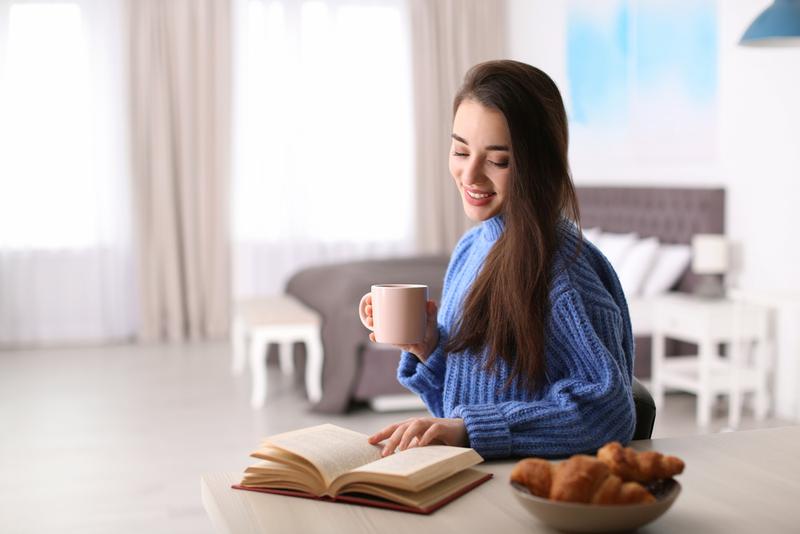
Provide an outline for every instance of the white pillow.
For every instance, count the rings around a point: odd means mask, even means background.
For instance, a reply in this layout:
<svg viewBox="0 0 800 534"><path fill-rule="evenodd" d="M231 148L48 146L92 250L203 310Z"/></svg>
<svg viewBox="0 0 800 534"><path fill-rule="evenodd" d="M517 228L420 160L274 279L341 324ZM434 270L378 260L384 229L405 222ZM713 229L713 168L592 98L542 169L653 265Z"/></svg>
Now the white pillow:
<svg viewBox="0 0 800 534"><path fill-rule="evenodd" d="M626 255L633 247L637 243L638 235L635 233L628 233L624 234L603 232L594 243L597 247L609 261L614 269L618 271L621 267Z"/></svg>
<svg viewBox="0 0 800 534"><path fill-rule="evenodd" d="M682 244L662 244L659 248L655 263L650 273L645 280L640 293L644 296L650 296L665 292L672 288L681 277L689 265L691 257L691 246Z"/></svg>
<svg viewBox="0 0 800 534"><path fill-rule="evenodd" d="M628 298L639 295L643 286L645 280L655 264L659 249L659 240L654 237L650 237L638 240L626 255L620 267L617 272L624 294Z"/></svg>

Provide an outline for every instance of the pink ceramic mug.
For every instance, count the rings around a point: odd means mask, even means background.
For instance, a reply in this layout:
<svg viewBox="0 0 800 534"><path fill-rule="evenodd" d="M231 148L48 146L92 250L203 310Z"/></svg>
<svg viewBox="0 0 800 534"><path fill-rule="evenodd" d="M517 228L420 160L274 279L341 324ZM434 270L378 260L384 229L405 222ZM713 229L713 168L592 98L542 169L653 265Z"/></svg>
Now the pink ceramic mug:
<svg viewBox="0 0 800 534"><path fill-rule="evenodd" d="M427 319L426 309L428 297L428 289L427 285L409 284L378 284L371 287L371 293L364 294L359 305L359 315L364 326L373 331L377 342L398 345L420 344L424 339ZM366 298L372 294L372 309L373 327L368 326L366 312Z"/></svg>

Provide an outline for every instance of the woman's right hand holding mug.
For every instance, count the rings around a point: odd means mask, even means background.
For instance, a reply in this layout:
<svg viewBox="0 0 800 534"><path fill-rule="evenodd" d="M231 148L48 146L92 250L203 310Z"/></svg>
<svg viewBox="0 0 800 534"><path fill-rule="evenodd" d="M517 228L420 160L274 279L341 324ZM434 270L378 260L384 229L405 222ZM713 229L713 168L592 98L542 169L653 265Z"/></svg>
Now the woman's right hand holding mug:
<svg viewBox="0 0 800 534"><path fill-rule="evenodd" d="M436 348L439 340L439 335L437 317L438 308L436 304L433 300L428 300L426 304L426 313L427 313L425 334L422 342L417 344L403 345L392 345L402 350L414 354L419 360L424 362ZM365 321L368 327L372 328L374 325L373 318L372 295L366 295L366 305L364 309ZM375 333L370 333L369 338L372 342L376 342Z"/></svg>

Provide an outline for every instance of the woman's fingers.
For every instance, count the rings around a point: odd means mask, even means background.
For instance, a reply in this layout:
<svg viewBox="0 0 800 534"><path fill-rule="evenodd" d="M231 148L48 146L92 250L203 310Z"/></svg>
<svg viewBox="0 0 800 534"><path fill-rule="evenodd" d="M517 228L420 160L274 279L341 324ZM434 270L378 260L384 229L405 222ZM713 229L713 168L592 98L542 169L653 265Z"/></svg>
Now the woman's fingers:
<svg viewBox="0 0 800 534"><path fill-rule="evenodd" d="M408 425L407 423L403 423L396 428L387 441L382 451L382 456L388 456L394 452L404 433Z"/></svg>
<svg viewBox="0 0 800 534"><path fill-rule="evenodd" d="M366 321L366 322L369 327L373 327L374 325L374 321L372 317L373 316L367 316Z"/></svg>
<svg viewBox="0 0 800 534"><path fill-rule="evenodd" d="M460 436L459 432L465 434L462 419L446 419L426 417L412 418L386 427L369 438L370 443L375 444L388 437L380 454L384 457L393 453L420 446L426 446L432 444L442 444L460 446L467 446L466 435Z"/></svg>
<svg viewBox="0 0 800 534"><path fill-rule="evenodd" d="M425 446L431 443L436 439L441 439L444 430L443 426L439 423L433 423L424 433L419 440L419 446Z"/></svg>
<svg viewBox="0 0 800 534"><path fill-rule="evenodd" d="M373 342L376 342L375 334L374 333L370 333L369 335L369 339Z"/></svg>
<svg viewBox="0 0 800 534"><path fill-rule="evenodd" d="M428 301L427 306L427 324L430 328L431 325L436 326L437 324L437 311L438 309L434 301Z"/></svg>
<svg viewBox="0 0 800 534"><path fill-rule="evenodd" d="M413 421L416 418L408 418L408 419L389 425L380 430L369 437L369 443L377 443L390 436L399 426L407 424Z"/></svg>
<svg viewBox="0 0 800 534"><path fill-rule="evenodd" d="M418 437L424 433L429 423L426 423L424 420L418 419L408 425L401 439L397 449L401 451L407 449L412 440L416 437Z"/></svg>
<svg viewBox="0 0 800 534"><path fill-rule="evenodd" d="M373 313L373 309L371 305L369 304L368 303L365 307L365 315L368 317L372 317Z"/></svg>
<svg viewBox="0 0 800 534"><path fill-rule="evenodd" d="M430 299L427 303L427 307L428 319L430 320L431 318L436 319L437 310L437 306L435 302L431 300Z"/></svg>
<svg viewBox="0 0 800 534"><path fill-rule="evenodd" d="M390 436L402 423L395 423L384 428L378 432L369 437L368 441L372 444L376 444Z"/></svg>

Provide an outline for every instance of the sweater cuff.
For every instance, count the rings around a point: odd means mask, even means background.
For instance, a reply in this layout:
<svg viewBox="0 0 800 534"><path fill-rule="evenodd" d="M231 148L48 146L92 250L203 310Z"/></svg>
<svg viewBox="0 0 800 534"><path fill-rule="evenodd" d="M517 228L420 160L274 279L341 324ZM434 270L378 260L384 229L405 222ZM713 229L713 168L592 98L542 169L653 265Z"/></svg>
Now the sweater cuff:
<svg viewBox="0 0 800 534"><path fill-rule="evenodd" d="M453 410L451 417L463 418L469 440L470 446L478 452L484 458L501 457L506 458L511 456L512 444L511 430L506 420L495 405L460 405Z"/></svg>
<svg viewBox="0 0 800 534"><path fill-rule="evenodd" d="M446 353L443 348L445 341L444 329L439 324L439 341L436 347L429 357L423 363L415 355L406 351L402 352L397 375L399 382L416 393L423 393L435 389L442 389L446 367Z"/></svg>

